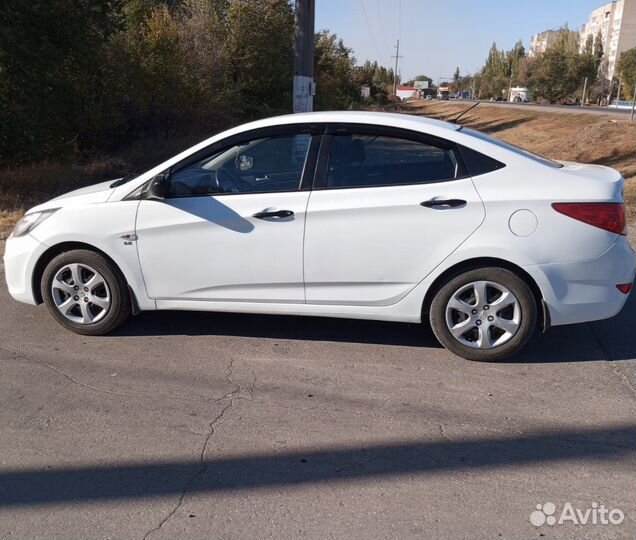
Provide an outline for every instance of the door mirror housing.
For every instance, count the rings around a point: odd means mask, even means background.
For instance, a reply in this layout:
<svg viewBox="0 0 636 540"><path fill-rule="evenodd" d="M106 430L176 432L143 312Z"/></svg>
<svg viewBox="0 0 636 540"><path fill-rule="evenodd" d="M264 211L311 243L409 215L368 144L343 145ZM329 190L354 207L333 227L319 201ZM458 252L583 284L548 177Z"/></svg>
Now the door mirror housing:
<svg viewBox="0 0 636 540"><path fill-rule="evenodd" d="M163 200L167 194L169 175L168 173L160 173L151 179L144 190L143 190L140 198L150 200Z"/></svg>

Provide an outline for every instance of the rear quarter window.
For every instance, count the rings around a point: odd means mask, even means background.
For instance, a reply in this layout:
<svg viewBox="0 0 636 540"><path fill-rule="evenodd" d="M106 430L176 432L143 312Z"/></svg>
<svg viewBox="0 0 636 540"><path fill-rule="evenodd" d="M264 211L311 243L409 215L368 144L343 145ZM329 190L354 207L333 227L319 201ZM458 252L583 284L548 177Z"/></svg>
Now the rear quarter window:
<svg viewBox="0 0 636 540"><path fill-rule="evenodd" d="M506 142L494 137L488 135L479 131L468 128L462 126L459 130L463 133L498 146L542 164L554 168L559 168L563 167L563 164L525 149L510 143Z"/></svg>
<svg viewBox="0 0 636 540"><path fill-rule="evenodd" d="M470 176L476 176L488 173L505 167L505 164L474 150L460 145L459 149L467 171Z"/></svg>

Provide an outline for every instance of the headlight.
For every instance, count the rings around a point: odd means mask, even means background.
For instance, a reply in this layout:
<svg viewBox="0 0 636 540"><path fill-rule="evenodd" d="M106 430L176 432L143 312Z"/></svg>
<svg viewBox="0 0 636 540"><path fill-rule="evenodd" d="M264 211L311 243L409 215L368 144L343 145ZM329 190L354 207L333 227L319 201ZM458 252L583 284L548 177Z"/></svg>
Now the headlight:
<svg viewBox="0 0 636 540"><path fill-rule="evenodd" d="M13 230L12 237L21 237L31 232L32 230L58 210L59 209L51 209L27 214L20 219Z"/></svg>

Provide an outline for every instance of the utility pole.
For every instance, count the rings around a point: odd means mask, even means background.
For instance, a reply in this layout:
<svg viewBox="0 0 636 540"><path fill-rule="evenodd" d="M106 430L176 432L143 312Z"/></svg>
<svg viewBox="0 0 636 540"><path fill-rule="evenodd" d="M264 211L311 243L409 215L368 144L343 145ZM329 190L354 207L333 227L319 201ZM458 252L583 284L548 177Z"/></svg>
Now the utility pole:
<svg viewBox="0 0 636 540"><path fill-rule="evenodd" d="M315 93L315 83L313 78L314 34L315 0L295 0L295 9L294 50L293 104L293 113L308 112L313 111L313 97Z"/></svg>
<svg viewBox="0 0 636 540"><path fill-rule="evenodd" d="M607 98L607 106L609 107L611 103L611 98L613 90L614 81L613 77L612 80L610 82L609 90Z"/></svg>
<svg viewBox="0 0 636 540"><path fill-rule="evenodd" d="M391 58L395 58L394 84L393 94L397 96L397 90L398 68L398 60L403 57L399 55L399 40L397 40L396 50L396 54Z"/></svg>
<svg viewBox="0 0 636 540"><path fill-rule="evenodd" d="M622 74L621 72L619 79L619 81L617 93L617 101L620 101L621 97L620 98L621 93L622 81Z"/></svg>
<svg viewBox="0 0 636 540"><path fill-rule="evenodd" d="M587 89L588 77L585 77L584 81L584 85L582 94L581 103L581 107L584 107L585 105L586 93Z"/></svg>
<svg viewBox="0 0 636 540"><path fill-rule="evenodd" d="M513 77L513 73L511 69L510 79L509 80L509 85L507 101L511 101L512 83Z"/></svg>
<svg viewBox="0 0 636 540"><path fill-rule="evenodd" d="M602 75L601 80L601 91L598 100L598 105L601 106L602 106L603 96L604 93L605 77L606 76Z"/></svg>

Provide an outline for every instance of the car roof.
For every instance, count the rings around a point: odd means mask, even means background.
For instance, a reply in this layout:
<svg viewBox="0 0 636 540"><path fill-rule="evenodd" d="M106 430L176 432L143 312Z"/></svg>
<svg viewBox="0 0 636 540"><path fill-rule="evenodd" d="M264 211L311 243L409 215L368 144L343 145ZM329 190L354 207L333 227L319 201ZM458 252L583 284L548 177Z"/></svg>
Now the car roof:
<svg viewBox="0 0 636 540"><path fill-rule="evenodd" d="M400 113L391 113L371 111L323 111L319 112L298 113L272 117L241 125L241 131L262 127L268 127L301 123L346 123L379 125L409 129L422 130L429 132L447 130L456 131L459 127L458 125L435 119Z"/></svg>

